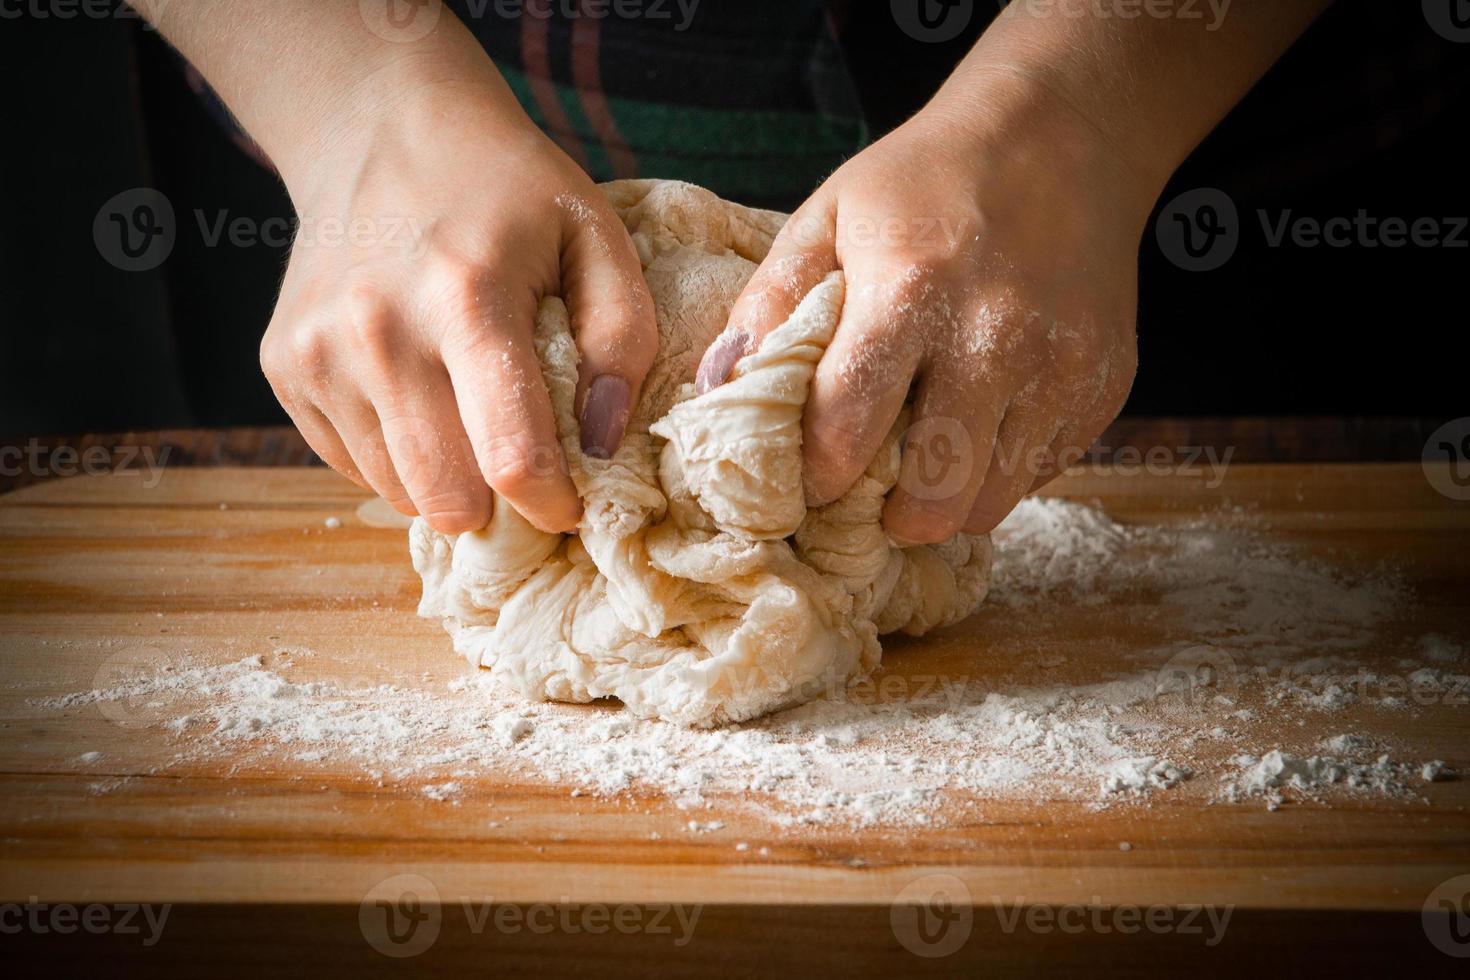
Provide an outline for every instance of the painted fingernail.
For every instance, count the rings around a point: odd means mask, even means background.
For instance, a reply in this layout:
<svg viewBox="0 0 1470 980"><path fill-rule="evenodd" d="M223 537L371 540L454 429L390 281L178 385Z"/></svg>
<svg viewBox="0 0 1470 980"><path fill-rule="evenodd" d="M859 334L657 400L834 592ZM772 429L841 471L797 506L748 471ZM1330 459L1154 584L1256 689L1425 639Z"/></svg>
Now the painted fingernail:
<svg viewBox="0 0 1470 980"><path fill-rule="evenodd" d="M627 382L618 376L604 375L595 379L588 388L580 420L582 450L588 456L600 459L610 458L622 440L629 419L631 391Z"/></svg>
<svg viewBox="0 0 1470 980"><path fill-rule="evenodd" d="M720 386L726 381L735 364L746 354L749 341L748 335L741 330L722 334L704 355L696 376L696 391L701 395Z"/></svg>

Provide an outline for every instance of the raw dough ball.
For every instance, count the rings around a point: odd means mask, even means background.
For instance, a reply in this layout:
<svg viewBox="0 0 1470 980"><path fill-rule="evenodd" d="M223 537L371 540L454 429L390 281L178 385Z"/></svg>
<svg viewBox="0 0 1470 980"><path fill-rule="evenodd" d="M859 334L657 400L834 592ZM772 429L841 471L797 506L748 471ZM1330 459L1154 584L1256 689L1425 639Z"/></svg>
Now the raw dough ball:
<svg viewBox="0 0 1470 980"><path fill-rule="evenodd" d="M801 418L812 376L840 318L845 285L834 273L807 296L793 316L737 365L728 384L697 398L691 383L702 351L723 328L729 311L786 218L728 203L697 187L676 182L622 181L603 187L633 236L655 304L662 346L620 450L606 462L582 455L573 407L578 357L563 302L546 298L538 311L535 340L571 474L586 506L578 535L541 533L498 497L489 526L477 532L445 537L416 520L411 535L412 561L425 582L420 615L442 619L458 653L531 697L581 702L615 696L636 714L699 726L739 721L841 690L880 662L879 634L900 630L916 635L970 615L988 590L990 538L959 535L940 546L900 549L890 544L879 523L884 496L898 480L902 417L858 485L826 508L806 508L801 477Z"/></svg>

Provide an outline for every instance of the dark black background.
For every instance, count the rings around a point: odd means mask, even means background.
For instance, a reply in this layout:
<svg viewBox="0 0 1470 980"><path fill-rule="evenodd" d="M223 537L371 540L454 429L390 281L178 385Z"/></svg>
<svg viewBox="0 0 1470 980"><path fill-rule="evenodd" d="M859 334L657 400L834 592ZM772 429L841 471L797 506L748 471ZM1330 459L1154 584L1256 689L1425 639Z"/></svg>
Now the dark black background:
<svg viewBox="0 0 1470 980"><path fill-rule="evenodd" d="M1127 412L1134 415L1295 415L1449 417L1466 414L1467 313L1464 299L1470 248L1269 248L1255 216L1258 209L1324 219L1358 213L1411 220L1470 216L1470 45L1443 40L1426 23L1419 0L1341 0L1181 169L1163 200L1195 187L1221 187L1239 204L1244 228L1240 251L1220 271L1192 274L1173 267L1148 234L1140 251L1140 373ZM23 435L285 422L258 370L257 351L286 257L281 247L206 247L193 222L194 209L263 221L292 214L277 180L236 147L185 83L182 66L158 37L131 19L16 18L13 3L0 23L0 77L5 85L0 172L7 216L0 228L0 434ZM125 273L104 262L92 240L92 223L100 206L117 192L142 185L160 188L181 217L179 242L166 264L151 273ZM856 16L848 29L854 63L884 56L904 40ZM888 77L868 94L894 118L922 97L930 79ZM939 52L932 65L937 78L960 49Z"/></svg>

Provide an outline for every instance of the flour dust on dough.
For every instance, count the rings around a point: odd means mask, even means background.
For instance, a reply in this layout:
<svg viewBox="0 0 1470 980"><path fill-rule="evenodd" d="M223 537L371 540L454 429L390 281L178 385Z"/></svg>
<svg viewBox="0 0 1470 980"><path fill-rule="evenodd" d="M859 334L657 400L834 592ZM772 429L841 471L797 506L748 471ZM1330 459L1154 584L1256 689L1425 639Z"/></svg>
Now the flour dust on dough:
<svg viewBox="0 0 1470 980"><path fill-rule="evenodd" d="M892 545L879 525L884 496L898 481L902 417L858 485L829 506L807 508L802 485L801 417L814 371L836 328L845 296L842 275L835 273L810 292L793 316L736 366L727 385L696 397L692 383L702 351L720 332L737 297L769 249L786 216L737 206L689 184L624 180L603 187L633 237L656 306L661 348L621 447L610 461L583 455L573 407L578 361L565 305L553 297L540 303L534 337L570 471L586 509L576 535L539 532L498 496L487 528L445 536L418 519L411 530L412 558L425 586L419 614L442 620L458 653L529 697L577 702L615 696L636 714L699 727L741 721L834 692L872 671L880 660L879 634L900 631L918 635L971 614L987 593L991 556L989 537L960 535L941 545L901 548Z"/></svg>

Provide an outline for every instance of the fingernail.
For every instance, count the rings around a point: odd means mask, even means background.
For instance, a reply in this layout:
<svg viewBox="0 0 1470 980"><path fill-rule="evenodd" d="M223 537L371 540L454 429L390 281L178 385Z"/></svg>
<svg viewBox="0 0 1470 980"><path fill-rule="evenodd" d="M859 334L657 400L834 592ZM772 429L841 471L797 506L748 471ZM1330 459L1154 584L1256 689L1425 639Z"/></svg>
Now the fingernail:
<svg viewBox="0 0 1470 980"><path fill-rule="evenodd" d="M617 376L603 375L595 379L588 388L580 418L581 446L585 455L600 459L609 459L621 441L629 418L631 388L625 380Z"/></svg>
<svg viewBox="0 0 1470 980"><path fill-rule="evenodd" d="M741 330L722 334L704 355L696 376L696 391L701 395L720 386L725 382L734 366L745 354L749 339L748 335Z"/></svg>

